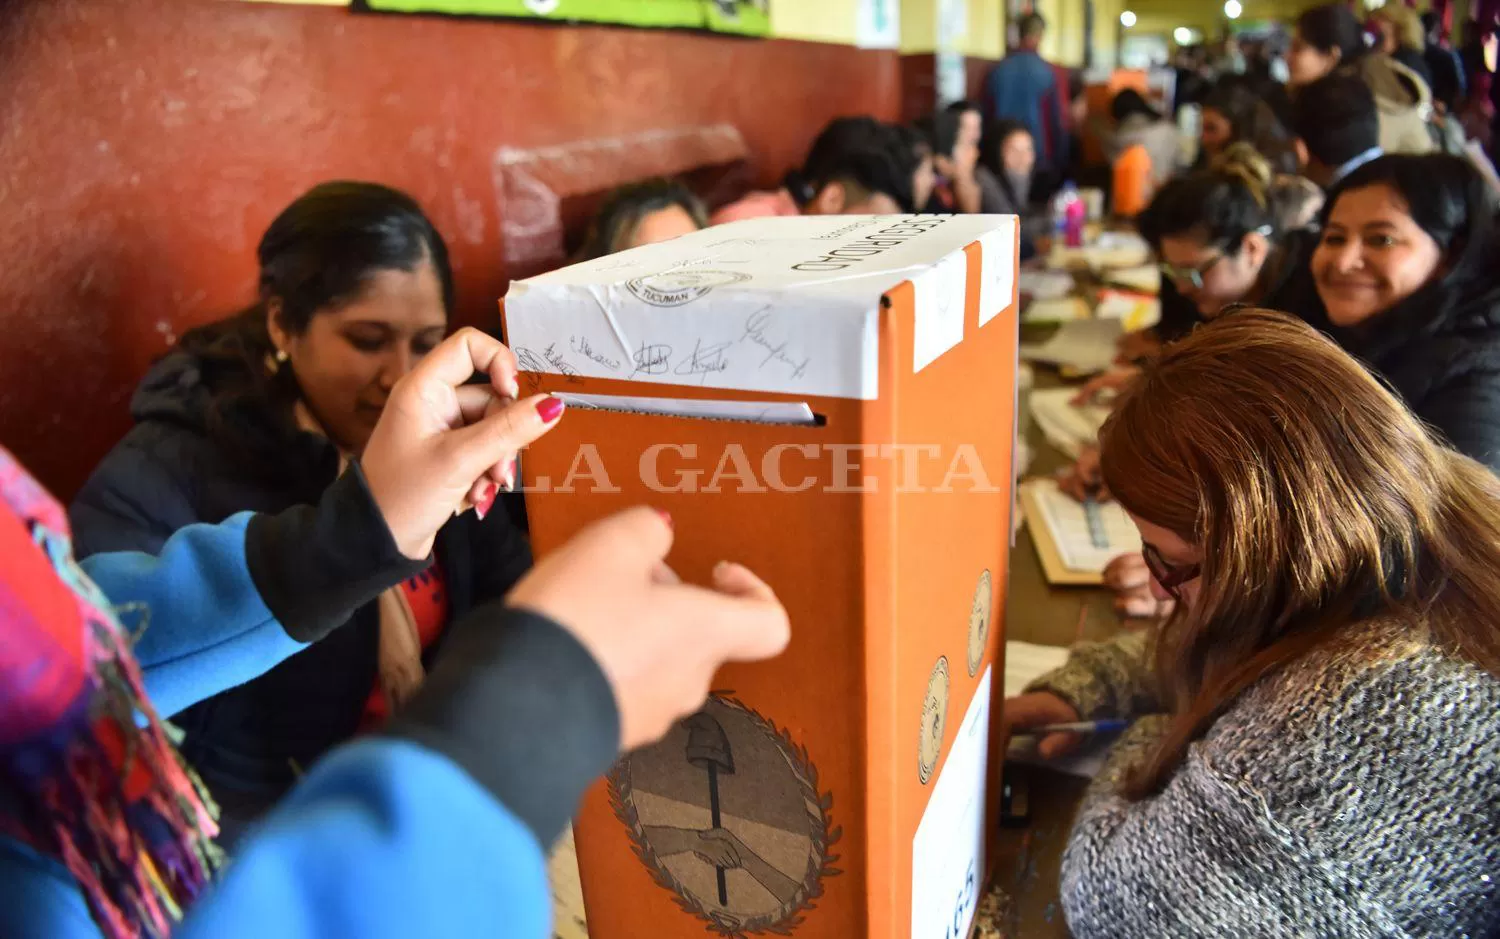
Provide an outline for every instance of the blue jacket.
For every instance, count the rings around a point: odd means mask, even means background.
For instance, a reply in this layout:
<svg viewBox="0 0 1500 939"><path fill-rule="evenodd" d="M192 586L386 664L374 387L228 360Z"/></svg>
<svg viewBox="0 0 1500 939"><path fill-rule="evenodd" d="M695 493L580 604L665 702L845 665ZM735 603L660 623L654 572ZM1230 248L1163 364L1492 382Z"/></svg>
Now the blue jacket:
<svg viewBox="0 0 1500 939"><path fill-rule="evenodd" d="M551 933L544 849L561 831L586 786L609 765L618 747L618 717L608 681L582 646L554 622L492 603L476 609L452 628L455 653L438 666L386 735L346 745L315 766L245 843L219 883L191 910L176 936L219 938L490 936L543 939ZM241 514L219 525L192 525L169 538L158 557L130 551L96 555L81 565L117 606L145 617L137 649L149 694L162 712L175 710L254 677L347 621L349 611L424 564L400 558L356 467L329 488L319 504L272 516ZM0 835L0 935L8 939L99 939L82 896L65 866L18 841ZM502 718L525 707L555 718L545 726Z"/></svg>
<svg viewBox="0 0 1500 939"><path fill-rule="evenodd" d="M1043 164L1060 173L1066 168L1068 143L1062 122L1060 96L1054 69L1034 51L1018 50L1007 55L991 71L987 79L985 99L989 106L991 118L1015 120L1023 123L1032 135Z"/></svg>

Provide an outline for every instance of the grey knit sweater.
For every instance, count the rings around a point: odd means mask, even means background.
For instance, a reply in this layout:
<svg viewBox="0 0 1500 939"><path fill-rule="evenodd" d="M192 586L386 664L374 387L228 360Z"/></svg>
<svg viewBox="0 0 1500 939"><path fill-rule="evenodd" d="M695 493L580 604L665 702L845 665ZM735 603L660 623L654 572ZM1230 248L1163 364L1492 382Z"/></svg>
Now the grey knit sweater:
<svg viewBox="0 0 1500 939"><path fill-rule="evenodd" d="M1192 937L1483 937L1500 930L1500 681L1386 623L1361 625L1346 648L1318 652L1247 690L1193 747L1160 795L1132 804L1116 794L1120 775L1148 752L1165 723L1151 686L1140 633L1074 649L1067 665L1035 682L1030 690L1051 690L1073 703L1084 718L1141 717L1119 741L1081 806L1062 863L1062 899L1069 925L1077 939Z"/></svg>

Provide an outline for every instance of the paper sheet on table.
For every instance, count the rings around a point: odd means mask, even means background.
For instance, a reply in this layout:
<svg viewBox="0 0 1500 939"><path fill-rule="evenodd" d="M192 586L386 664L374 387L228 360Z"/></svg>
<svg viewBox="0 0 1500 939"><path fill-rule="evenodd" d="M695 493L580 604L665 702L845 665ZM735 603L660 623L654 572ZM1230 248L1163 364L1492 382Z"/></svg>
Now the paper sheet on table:
<svg viewBox="0 0 1500 939"><path fill-rule="evenodd" d="M1068 656L1068 648L1015 641L1006 641L1004 696L1008 698L1021 694L1029 683L1065 664ZM1102 767L1104 758L1115 735L1103 735L1096 739L1090 739L1083 748L1059 760L1045 760L1035 752L1036 740L1032 738L1012 738L1005 756L1007 760L1049 767L1068 774L1088 778L1095 776Z"/></svg>
<svg viewBox="0 0 1500 939"><path fill-rule="evenodd" d="M1123 291L1106 289L1100 292L1095 314L1099 318L1120 319L1126 332L1135 332L1155 326L1161 319L1161 307L1159 298L1155 296Z"/></svg>
<svg viewBox="0 0 1500 939"><path fill-rule="evenodd" d="M1041 676L1064 665L1068 656L1068 648L1063 646L1053 646L1008 639L1006 646L1004 685L1004 694L1007 699L1021 694L1027 685Z"/></svg>
<svg viewBox="0 0 1500 939"><path fill-rule="evenodd" d="M1093 243L1078 247L1070 247L1063 245L1054 245L1047 259L1047 267L1054 270L1064 270L1082 265L1096 271L1110 271L1114 269L1139 267L1150 259L1151 253L1149 245L1137 235L1124 232L1105 232Z"/></svg>
<svg viewBox="0 0 1500 939"><path fill-rule="evenodd" d="M807 402L757 401L732 401L622 396L557 392L553 395L572 408L640 413L713 420L724 420L771 424L810 425L817 423L814 414Z"/></svg>
<svg viewBox="0 0 1500 939"><path fill-rule="evenodd" d="M1018 279L1018 292L1029 296L1036 300L1049 300L1062 298L1072 292L1075 286L1074 277L1064 272L1041 270L1025 270L1020 272Z"/></svg>
<svg viewBox="0 0 1500 939"><path fill-rule="evenodd" d="M1098 432L1111 410L1106 406L1094 404L1079 407L1070 403L1077 392L1076 388L1033 389L1028 399L1032 418L1051 445L1072 459L1077 459L1083 447L1097 442Z"/></svg>
<svg viewBox="0 0 1500 939"><path fill-rule="evenodd" d="M1155 295L1160 293L1161 272L1155 264L1144 264L1136 266L1110 270L1105 273L1104 279L1109 283L1143 293Z"/></svg>
<svg viewBox="0 0 1500 939"><path fill-rule="evenodd" d="M1082 298L1075 296L1067 296L1059 298L1034 300L1024 307L1021 319L1023 323L1030 324L1073 321L1090 318L1090 311L1088 305Z"/></svg>
<svg viewBox="0 0 1500 939"><path fill-rule="evenodd" d="M1101 573L1111 560L1123 554L1141 551L1141 542L1138 530L1117 502L1098 503L1097 508L1104 537L1103 546L1096 545L1083 505L1061 491L1052 479L1040 479L1029 483L1040 518L1028 512L1034 539L1042 528L1067 569L1076 572Z"/></svg>
<svg viewBox="0 0 1500 939"><path fill-rule="evenodd" d="M1147 262L1152 254L1149 244L1140 236L1130 232L1105 232L1091 245L1086 249L1090 266L1098 270L1137 267Z"/></svg>
<svg viewBox="0 0 1500 939"><path fill-rule="evenodd" d="M1117 354L1117 343L1124 330L1121 320L1092 318L1063 323L1047 341L1039 344L1025 344L1020 347L1020 357L1025 360L1069 367L1084 373L1103 371L1112 364Z"/></svg>

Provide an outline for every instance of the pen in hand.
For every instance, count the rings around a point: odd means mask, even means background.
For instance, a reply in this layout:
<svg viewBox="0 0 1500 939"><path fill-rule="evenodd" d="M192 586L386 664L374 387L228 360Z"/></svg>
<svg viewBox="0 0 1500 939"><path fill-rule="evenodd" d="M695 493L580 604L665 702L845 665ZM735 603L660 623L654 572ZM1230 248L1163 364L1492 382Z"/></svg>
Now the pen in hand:
<svg viewBox="0 0 1500 939"><path fill-rule="evenodd" d="M1128 725L1130 721L1115 719L1073 722L1046 725L1014 731L1012 737L1039 737L1054 733L1090 733L1103 734L1123 731Z"/></svg>

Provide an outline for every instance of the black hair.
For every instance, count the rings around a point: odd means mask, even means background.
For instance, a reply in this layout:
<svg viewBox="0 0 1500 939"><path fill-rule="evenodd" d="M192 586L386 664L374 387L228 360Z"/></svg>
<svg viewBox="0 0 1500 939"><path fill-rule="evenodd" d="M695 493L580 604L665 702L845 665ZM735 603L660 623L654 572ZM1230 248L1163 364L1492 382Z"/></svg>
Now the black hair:
<svg viewBox="0 0 1500 939"><path fill-rule="evenodd" d="M315 316L358 299L376 274L389 270L414 271L425 261L431 264L441 287L444 309L451 319L455 301L451 268L445 242L416 201L401 191L369 182L335 181L317 185L286 207L266 229L257 249L259 270L257 302L235 316L191 330L182 337L178 347L199 358L202 375L215 394L208 418L210 432L250 463L275 474L262 449L247 445L241 436L247 420L288 435L295 430L291 407L301 395L291 368L274 368L274 348L267 326L268 313L274 304L280 326L293 335L304 333Z"/></svg>
<svg viewBox="0 0 1500 939"><path fill-rule="evenodd" d="M934 113L928 126L930 145L935 156L952 157L960 136L962 112L945 110Z"/></svg>
<svg viewBox="0 0 1500 939"><path fill-rule="evenodd" d="M1446 272L1438 283L1440 303L1426 303L1426 312L1434 316L1441 314L1443 302L1457 302L1477 294L1494 291L1500 283L1494 261L1500 257L1500 220L1496 196L1480 172L1465 158L1446 154L1401 154L1384 156L1354 170L1335 187L1325 207L1325 220L1342 194L1379 185L1391 188L1405 202L1407 214L1439 246L1445 260Z"/></svg>
<svg viewBox="0 0 1500 939"><path fill-rule="evenodd" d="M1293 102L1293 131L1304 143L1310 156L1326 167L1336 168L1377 146L1379 142L1379 114L1374 96L1365 82L1355 75L1334 72L1298 90Z"/></svg>
<svg viewBox="0 0 1500 939"><path fill-rule="evenodd" d="M1247 148L1235 147L1226 152L1225 158L1211 167L1173 178L1164 185L1137 219L1138 232L1157 250L1165 237L1190 235L1230 255L1237 253L1247 235L1255 231L1268 232L1273 241L1279 240L1281 227L1271 191L1274 177L1266 161Z"/></svg>
<svg viewBox="0 0 1500 939"><path fill-rule="evenodd" d="M1006 141L1016 133L1031 134L1030 128L1023 122L1012 119L1000 119L991 123L986 127L980 146L980 162L989 169L1012 205L1020 208L1024 207L1003 164L1003 148Z"/></svg>
<svg viewBox="0 0 1500 939"><path fill-rule="evenodd" d="M1433 11L1429 10L1420 14L1420 19L1424 32L1430 36L1437 32L1441 28L1443 20L1441 16Z"/></svg>
<svg viewBox="0 0 1500 939"><path fill-rule="evenodd" d="M1004 183L1004 175L1002 153L1005 142L1016 133L1025 133L1030 135L1030 128L1022 121L1007 118L994 121L985 131L981 145L981 161Z"/></svg>
<svg viewBox="0 0 1500 939"><path fill-rule="evenodd" d="M592 222L576 260L589 260L622 251L622 242L632 237L643 219L650 214L676 206L686 212L700 230L708 225L707 212L702 202L680 181L664 178L655 178L619 187L607 196Z"/></svg>
<svg viewBox="0 0 1500 939"><path fill-rule="evenodd" d="M1296 21L1296 29L1303 42L1326 55L1336 50L1340 53L1340 63L1352 62L1366 51L1363 27L1345 3L1330 3L1303 11Z"/></svg>
<svg viewBox="0 0 1500 939"><path fill-rule="evenodd" d="M1292 173L1298 170L1296 154L1289 133L1252 82L1241 76L1226 76L1218 81L1204 98L1202 105L1203 110L1215 110L1224 117L1231 125L1231 143L1241 142L1250 144L1269 162L1274 171Z"/></svg>
<svg viewBox="0 0 1500 939"><path fill-rule="evenodd" d="M838 182L856 186L868 193L881 193L893 199L904 213L913 211L911 151L907 139L893 127L870 117L842 117L831 121L813 142L803 167L787 174L783 184L800 206L807 204L829 183Z"/></svg>
<svg viewBox="0 0 1500 939"><path fill-rule="evenodd" d="M1039 37L1044 33L1047 25L1045 20L1039 13L1030 13L1022 16L1018 22L1018 37L1024 40Z"/></svg>
<svg viewBox="0 0 1500 939"><path fill-rule="evenodd" d="M973 112L982 114L982 110L979 104L973 101L966 99L961 99L950 103L946 106L945 111L962 116L965 113Z"/></svg>
<svg viewBox="0 0 1500 939"><path fill-rule="evenodd" d="M1132 116L1141 115L1153 121L1160 120L1162 115L1151 106L1140 92L1132 88L1125 88L1116 94L1111 102L1111 115L1116 122L1120 122Z"/></svg>

